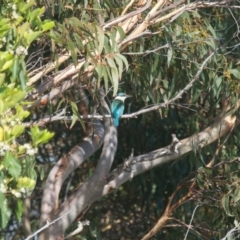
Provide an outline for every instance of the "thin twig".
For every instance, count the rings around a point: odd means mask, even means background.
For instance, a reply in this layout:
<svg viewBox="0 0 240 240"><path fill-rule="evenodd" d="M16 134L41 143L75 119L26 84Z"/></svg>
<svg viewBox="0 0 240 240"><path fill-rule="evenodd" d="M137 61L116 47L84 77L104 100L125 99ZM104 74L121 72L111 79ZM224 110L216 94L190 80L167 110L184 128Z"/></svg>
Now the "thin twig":
<svg viewBox="0 0 240 240"><path fill-rule="evenodd" d="M202 203L198 203L193 212L189 225L188 229L184 238L184 240L188 239L187 238L187 236L192 225L193 218L198 207L202 206Z"/></svg>
<svg viewBox="0 0 240 240"><path fill-rule="evenodd" d="M41 232L45 229L49 227L49 226L53 224L62 218L70 213L73 209L70 209L70 210L58 218L52 221L53 222L48 222L47 220L47 222L43 227L38 230L33 234L27 237L25 240L29 240Z"/></svg>

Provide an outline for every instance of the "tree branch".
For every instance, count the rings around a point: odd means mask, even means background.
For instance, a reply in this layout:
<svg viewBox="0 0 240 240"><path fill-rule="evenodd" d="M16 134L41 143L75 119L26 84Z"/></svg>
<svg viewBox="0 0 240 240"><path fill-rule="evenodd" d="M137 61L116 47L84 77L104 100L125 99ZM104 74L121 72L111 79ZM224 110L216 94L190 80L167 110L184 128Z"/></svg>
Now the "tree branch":
<svg viewBox="0 0 240 240"><path fill-rule="evenodd" d="M107 30L105 29L112 27L110 26L117 25L119 23L131 18L143 12L149 8L151 4L151 0L148 0L144 7L141 8L127 14L123 16L121 16L112 20L108 22L103 26L103 30Z"/></svg>
<svg viewBox="0 0 240 240"><path fill-rule="evenodd" d="M215 141L227 133L232 130L235 125L236 117L232 117L230 112L223 117L217 119L212 125L201 132L190 137L180 141L181 145L178 149L178 153L175 153L167 155L161 156L161 152L170 146L136 157L130 157L127 161L129 166L123 167L123 171L112 180L104 187L103 196L113 189L117 188L127 181L136 176L155 167L163 164L177 159L189 152L208 145ZM240 100L235 109L235 110L239 108ZM114 176L117 169L116 169L112 173ZM127 171L130 167L131 171Z"/></svg>
<svg viewBox="0 0 240 240"><path fill-rule="evenodd" d="M199 69L195 75L189 83L181 90L179 92L176 96L164 103L156 104L154 106L146 108L130 114L126 114L120 117L123 118L135 118L139 115L156 110L163 107L166 107L182 97L182 95L186 92L193 86L194 82L198 80L199 76L203 70L203 69L209 60L213 57L216 52L214 51L205 59L199 68ZM44 125L48 122L50 122L62 120L67 120L71 121L71 117L60 116L58 115L56 116L52 116L42 119L41 119L36 122L30 123L25 123L25 126L30 127L28 126L35 125ZM52 93L50 96L46 95L42 97L39 101L48 101L48 100L53 98L56 94L59 94L60 89L54 89L53 91L52 89ZM94 118L95 119L102 119L104 118L102 117L111 118L111 115L88 115L86 116L81 116L83 120L84 119Z"/></svg>
<svg viewBox="0 0 240 240"><path fill-rule="evenodd" d="M112 119L104 118L104 144L102 152L95 171L91 178L87 181L63 203L59 210L55 212L53 217L50 216L51 210L53 208L53 204L48 202L51 200L56 199L56 196L60 189L62 183L70 173L79 165L79 161L86 159L85 154L89 153L87 157L94 152L97 148L90 147L91 151L87 151L89 146L83 146L83 141L81 144L81 149L76 149L74 157L73 150L63 159L64 163L60 160L58 164L60 167L57 166L54 172L54 168L49 175L49 177L47 184L57 181L55 179L61 175L58 186L54 187L48 187L46 191L44 189L44 195L47 201L42 200L42 211L41 224L44 224L49 219L57 219L61 216L66 214L69 210L69 205L72 210L67 217L62 218L52 226L41 234L40 240L47 239L52 240L61 238L64 232L80 213L94 201L94 196L99 194L99 192L106 183L107 179L115 154L117 146L117 131L112 123ZM109 112L109 109L103 98L105 94L102 94L101 100L103 108ZM53 191L54 188L56 193L52 198L49 198L49 190ZM96 136L95 138L102 137L103 132L101 128L101 136ZM66 165L61 167L60 166L64 164Z"/></svg>
<svg viewBox="0 0 240 240"><path fill-rule="evenodd" d="M98 120L93 120L92 130L86 138L79 144L72 148L72 149L67 155L62 157L56 164L52 169L49 174L46 183L43 194L41 210L40 226L42 226L51 219L51 215L58 207L58 198L61 187L63 183L70 174L90 156L102 145L103 141L104 131L102 123ZM45 236L46 238L41 239L49 239Z"/></svg>

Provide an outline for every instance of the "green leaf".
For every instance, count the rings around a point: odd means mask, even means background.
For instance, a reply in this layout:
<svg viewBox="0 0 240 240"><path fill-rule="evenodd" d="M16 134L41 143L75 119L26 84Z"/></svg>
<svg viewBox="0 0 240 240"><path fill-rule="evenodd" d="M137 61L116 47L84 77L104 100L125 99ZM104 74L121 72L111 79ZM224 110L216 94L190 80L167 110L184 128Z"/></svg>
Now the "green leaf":
<svg viewBox="0 0 240 240"><path fill-rule="evenodd" d="M25 128L23 125L15 125L12 130L12 134L16 137L20 136L23 132Z"/></svg>
<svg viewBox="0 0 240 240"><path fill-rule="evenodd" d="M89 25L80 21L79 19L75 17L70 17L72 18L66 19L67 23L68 23L73 26L75 26L82 30L85 34L87 38L93 39L95 38L91 31L90 31L88 27L89 27Z"/></svg>
<svg viewBox="0 0 240 240"><path fill-rule="evenodd" d="M76 46L80 49L84 49L84 46L82 42L83 41L77 33L73 33L73 36L76 42Z"/></svg>
<svg viewBox="0 0 240 240"><path fill-rule="evenodd" d="M111 57L107 57L106 59L110 67L113 68L117 69L116 64L115 63Z"/></svg>
<svg viewBox="0 0 240 240"><path fill-rule="evenodd" d="M85 132L86 130L85 125L82 118L81 117L78 111L78 108L75 102L71 102L72 112L73 110L74 123L76 122L75 118L77 118L77 120L79 120ZM70 129L73 125L73 123L72 123Z"/></svg>
<svg viewBox="0 0 240 240"><path fill-rule="evenodd" d="M35 1L30 1L29 3L19 4L19 11L23 13L27 11L26 10L33 6L35 3Z"/></svg>
<svg viewBox="0 0 240 240"><path fill-rule="evenodd" d="M105 34L104 37L104 48L106 53L110 53L111 52L111 48L109 44L109 39Z"/></svg>
<svg viewBox="0 0 240 240"><path fill-rule="evenodd" d="M29 22L31 22L35 21L35 19L41 16L44 12L44 7L42 8L38 8L34 10L29 13Z"/></svg>
<svg viewBox="0 0 240 240"><path fill-rule="evenodd" d="M0 225L1 229L4 229L7 225L7 224L9 221L11 215L11 211L7 204L7 199L6 199L4 194L0 191Z"/></svg>
<svg viewBox="0 0 240 240"><path fill-rule="evenodd" d="M10 18L3 18L1 19L0 20L0 27L5 26L6 26L6 23L7 25L10 21Z"/></svg>
<svg viewBox="0 0 240 240"><path fill-rule="evenodd" d="M237 203L240 199L240 188L236 188L232 197L233 197L232 201L235 203Z"/></svg>
<svg viewBox="0 0 240 240"><path fill-rule="evenodd" d="M17 105L16 107L18 119L19 118L22 120L29 116L30 112L25 110L23 110L23 108L21 106Z"/></svg>
<svg viewBox="0 0 240 240"><path fill-rule="evenodd" d="M4 108L4 110L6 110L13 107L22 100L23 100L26 94L25 91L20 91L15 94L13 92L9 92L9 96L5 99Z"/></svg>
<svg viewBox="0 0 240 240"><path fill-rule="evenodd" d="M68 47L71 53L71 55L73 62L76 67L77 64L77 56L76 52L77 52L76 48L73 42L70 38L69 36L67 43L68 43Z"/></svg>
<svg viewBox="0 0 240 240"><path fill-rule="evenodd" d="M30 24L27 22L23 23L19 28L18 26L18 33L20 38L21 38L28 32L30 28Z"/></svg>
<svg viewBox="0 0 240 240"><path fill-rule="evenodd" d="M167 62L168 68L170 65L170 63L173 55L173 51L171 47L169 47L167 54Z"/></svg>
<svg viewBox="0 0 240 240"><path fill-rule="evenodd" d="M36 166L36 167L38 171L38 174L37 174L41 181L42 179L43 181L45 174L45 172L43 166L39 165Z"/></svg>
<svg viewBox="0 0 240 240"><path fill-rule="evenodd" d="M215 39L217 37L215 31L211 25L208 21L204 21L206 26L207 26L207 29L211 32Z"/></svg>
<svg viewBox="0 0 240 240"><path fill-rule="evenodd" d="M222 203L223 209L224 209L226 214L231 217L234 216L230 213L229 202L229 195L224 195L221 200L221 205Z"/></svg>
<svg viewBox="0 0 240 240"><path fill-rule="evenodd" d="M6 74L4 73L0 73L0 87L2 85L5 79Z"/></svg>
<svg viewBox="0 0 240 240"><path fill-rule="evenodd" d="M196 180L198 184L199 188L203 190L204 188L204 181L203 177L201 173L198 173L196 176Z"/></svg>
<svg viewBox="0 0 240 240"><path fill-rule="evenodd" d="M16 81L19 71L20 66L19 61L19 59L16 55L13 62L12 71L12 77L13 81Z"/></svg>
<svg viewBox="0 0 240 240"><path fill-rule="evenodd" d="M71 126L70 124L70 129L74 126L78 119L78 117L74 114L73 113L72 119Z"/></svg>
<svg viewBox="0 0 240 240"><path fill-rule="evenodd" d="M153 67L151 67L153 72L156 71L156 70L158 66L159 60L160 60L158 55L154 55L154 62L152 66Z"/></svg>
<svg viewBox="0 0 240 240"><path fill-rule="evenodd" d="M238 79L240 79L240 72L236 69L231 69L229 70L234 76L235 77Z"/></svg>
<svg viewBox="0 0 240 240"><path fill-rule="evenodd" d="M123 62L121 58L120 59L118 55L115 55L115 60L118 66L118 70L119 78L120 80L122 78L123 66Z"/></svg>
<svg viewBox="0 0 240 240"><path fill-rule="evenodd" d="M114 26L114 27L117 31L117 34L119 34L119 40L117 36L117 38L118 42L120 40L121 42L124 38L125 36L124 29L123 31L122 27L118 26Z"/></svg>
<svg viewBox="0 0 240 240"><path fill-rule="evenodd" d="M215 42L214 41L210 39L211 40L205 41L206 43L207 44L213 49L217 48L216 47Z"/></svg>
<svg viewBox="0 0 240 240"><path fill-rule="evenodd" d="M96 26L97 30L98 35L97 33L98 45L97 49L98 47L98 54L100 55L102 52L104 44L104 40L105 36L103 30L98 26Z"/></svg>
<svg viewBox="0 0 240 240"><path fill-rule="evenodd" d="M113 85L113 96L115 96L117 94L118 90L118 86L119 82L118 77L118 73L116 68L111 68L111 70L112 80L111 78Z"/></svg>
<svg viewBox="0 0 240 240"><path fill-rule="evenodd" d="M26 77L23 69L21 69L19 75L19 77L22 89L25 90L26 88Z"/></svg>
<svg viewBox="0 0 240 240"><path fill-rule="evenodd" d="M16 209L15 213L17 220L20 222L23 212L24 208L24 205L21 199L18 198L17 200L16 207L15 211Z"/></svg>
<svg viewBox="0 0 240 240"><path fill-rule="evenodd" d="M115 31L110 32L109 39L110 37L109 42L111 47L110 48L110 52L112 53L120 51L118 50L118 46L116 42L116 30L114 29Z"/></svg>
<svg viewBox="0 0 240 240"><path fill-rule="evenodd" d="M3 71L11 67L13 63L13 59L6 61L1 68L1 71Z"/></svg>
<svg viewBox="0 0 240 240"><path fill-rule="evenodd" d="M128 63L128 62L125 56L124 56L119 53L117 53L116 55L115 53L115 58L117 56L119 58L124 62L126 69L127 71L129 66Z"/></svg>
<svg viewBox="0 0 240 240"><path fill-rule="evenodd" d="M108 82L109 80L107 71L107 67L103 67L102 73L104 80L105 91L107 92L108 90Z"/></svg>
<svg viewBox="0 0 240 240"><path fill-rule="evenodd" d="M7 152L4 157L3 163L4 165L8 170L9 174L16 179L20 176L21 170L21 165L18 159L13 156L10 152Z"/></svg>
<svg viewBox="0 0 240 240"><path fill-rule="evenodd" d="M45 20L42 26L41 25L42 31L47 31L53 28L55 25L53 21L46 20L46 22Z"/></svg>
<svg viewBox="0 0 240 240"><path fill-rule="evenodd" d="M103 66L100 64L99 64L95 67L95 71L96 71L98 76L98 80L100 80L103 75L103 72L104 66Z"/></svg>
<svg viewBox="0 0 240 240"><path fill-rule="evenodd" d="M215 87L218 89L220 86L222 82L223 77L221 76L217 78L214 83L215 83Z"/></svg>
<svg viewBox="0 0 240 240"><path fill-rule="evenodd" d="M168 98L171 98L173 95L176 89L175 90L176 80L174 77L171 82L170 91L168 93Z"/></svg>
<svg viewBox="0 0 240 240"><path fill-rule="evenodd" d="M30 188L34 188L34 187L36 183L36 181L35 181L37 178L37 174L33 166L32 168L31 166L29 176L31 178L31 182L30 182L28 187Z"/></svg>
<svg viewBox="0 0 240 240"><path fill-rule="evenodd" d="M40 143L41 144L48 142L54 135L54 133L52 133L46 130L39 130L38 126L32 126L30 130L32 138L33 146L37 147Z"/></svg>
<svg viewBox="0 0 240 240"><path fill-rule="evenodd" d="M42 34L42 31L34 31L36 32L32 32L25 35L26 40L27 38L27 43L30 44L31 43Z"/></svg>

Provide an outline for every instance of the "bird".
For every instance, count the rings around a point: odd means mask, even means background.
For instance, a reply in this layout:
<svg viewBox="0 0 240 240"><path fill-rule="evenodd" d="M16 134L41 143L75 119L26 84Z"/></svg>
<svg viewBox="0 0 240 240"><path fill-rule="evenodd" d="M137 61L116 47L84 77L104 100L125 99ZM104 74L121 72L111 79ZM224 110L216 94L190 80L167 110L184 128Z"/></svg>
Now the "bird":
<svg viewBox="0 0 240 240"><path fill-rule="evenodd" d="M119 124L119 118L123 115L124 109L124 102L126 98L131 97L133 96L129 95L128 95L124 93L118 93L114 100L112 101L111 106L111 111L113 118L113 124L116 128Z"/></svg>

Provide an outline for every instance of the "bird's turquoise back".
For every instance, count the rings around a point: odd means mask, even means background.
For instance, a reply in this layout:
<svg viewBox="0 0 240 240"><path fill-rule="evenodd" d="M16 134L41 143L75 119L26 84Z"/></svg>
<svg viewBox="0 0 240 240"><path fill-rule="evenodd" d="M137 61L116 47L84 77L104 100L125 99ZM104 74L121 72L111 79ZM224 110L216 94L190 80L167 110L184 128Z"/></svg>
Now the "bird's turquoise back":
<svg viewBox="0 0 240 240"><path fill-rule="evenodd" d="M123 115L124 107L124 103L120 100L115 99L115 101L114 99L111 105L111 109L113 117L113 122L114 126L118 126L119 124L119 118Z"/></svg>

